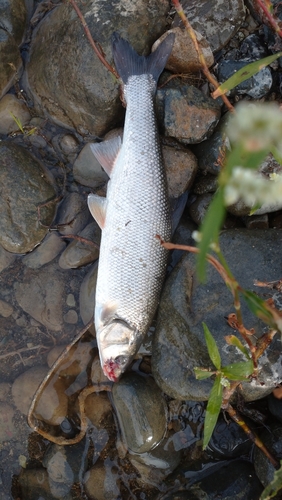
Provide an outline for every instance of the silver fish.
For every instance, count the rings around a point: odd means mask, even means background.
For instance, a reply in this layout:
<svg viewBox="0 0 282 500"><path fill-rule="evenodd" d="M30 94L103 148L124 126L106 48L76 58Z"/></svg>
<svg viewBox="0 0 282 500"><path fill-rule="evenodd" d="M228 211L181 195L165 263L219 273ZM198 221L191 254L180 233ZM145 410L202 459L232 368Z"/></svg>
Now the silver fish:
<svg viewBox="0 0 282 500"><path fill-rule="evenodd" d="M158 78L164 67L173 45L174 35L170 35L158 46L157 50L147 57L139 56L128 43L114 32L112 43L115 64L123 82L124 97L127 103L123 139L117 138L91 145L92 151L110 177L107 188L107 197L103 198L91 193L88 198L89 209L100 226L102 231L96 293L95 316L95 325L101 363L105 375L112 381L116 381L125 370L137 352L155 314L167 264L167 252L156 237L158 235L165 240L169 240L171 235L170 211L165 173L161 153L154 109L154 98Z"/></svg>

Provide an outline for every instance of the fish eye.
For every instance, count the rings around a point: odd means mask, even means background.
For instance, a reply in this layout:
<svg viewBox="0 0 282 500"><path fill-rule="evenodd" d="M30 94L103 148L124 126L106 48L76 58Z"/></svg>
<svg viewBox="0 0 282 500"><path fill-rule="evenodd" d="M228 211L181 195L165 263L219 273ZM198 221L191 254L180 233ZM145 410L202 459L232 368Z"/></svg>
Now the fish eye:
<svg viewBox="0 0 282 500"><path fill-rule="evenodd" d="M127 357L122 355L121 355L117 357L116 356L115 361L116 363L121 366L125 365L127 361Z"/></svg>

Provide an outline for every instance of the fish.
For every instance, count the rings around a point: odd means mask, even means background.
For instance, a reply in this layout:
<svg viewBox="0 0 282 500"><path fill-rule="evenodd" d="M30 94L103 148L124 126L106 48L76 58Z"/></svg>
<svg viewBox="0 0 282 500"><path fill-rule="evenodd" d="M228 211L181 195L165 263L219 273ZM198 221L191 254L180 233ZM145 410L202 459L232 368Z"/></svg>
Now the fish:
<svg viewBox="0 0 282 500"><path fill-rule="evenodd" d="M174 34L168 35L162 43L147 57L138 55L128 42L116 32L112 36L112 49L115 65L122 80L124 97L126 108L123 139L117 137L97 143L91 144L91 150L109 176L106 198L95 194L88 194L88 204L91 214L100 226L102 231L96 288L94 320L101 365L104 373L111 381L116 382L134 358L151 324L157 308L166 271L168 252L161 244L157 236L166 241L171 238L171 217L165 171L162 157L154 106L154 98L159 77L172 50Z"/></svg>

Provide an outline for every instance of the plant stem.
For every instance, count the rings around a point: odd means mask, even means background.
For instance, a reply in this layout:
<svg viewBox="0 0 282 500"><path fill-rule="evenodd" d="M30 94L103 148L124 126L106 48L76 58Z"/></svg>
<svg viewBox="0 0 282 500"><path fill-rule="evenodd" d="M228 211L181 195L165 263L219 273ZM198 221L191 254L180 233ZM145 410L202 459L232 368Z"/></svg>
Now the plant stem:
<svg viewBox="0 0 282 500"><path fill-rule="evenodd" d="M191 38L195 47L200 63L202 67L202 71L210 83L216 88L220 87L219 86L218 82L210 72L205 60L204 56L199 46L197 38L195 32L187 18L183 10L181 3L177 0L172 0L173 3L178 14L181 19ZM234 108L226 96L227 95L221 95L222 98L228 109L232 112L234 112Z"/></svg>

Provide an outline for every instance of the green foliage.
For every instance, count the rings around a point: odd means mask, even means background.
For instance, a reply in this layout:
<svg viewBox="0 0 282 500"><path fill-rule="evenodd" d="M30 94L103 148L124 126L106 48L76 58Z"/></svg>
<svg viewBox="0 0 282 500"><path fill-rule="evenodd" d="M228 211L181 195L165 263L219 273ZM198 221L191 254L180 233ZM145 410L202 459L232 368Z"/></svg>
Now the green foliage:
<svg viewBox="0 0 282 500"><path fill-rule="evenodd" d="M233 339L233 345L237 345L246 357L248 361L230 364L224 367L221 367L221 359L219 351L215 341L207 325L203 323L204 334L207 347L210 358L216 369L214 371L198 367L194 369L196 378L199 380L205 379L215 375L215 379L209 398L206 410L204 429L203 448L205 449L208 444L211 437L218 418L222 403L223 395L223 388L230 385L228 380L247 380L249 376L253 373L254 367L253 362L250 358L247 352L238 339L236 343Z"/></svg>
<svg viewBox="0 0 282 500"><path fill-rule="evenodd" d="M237 86L241 83L250 78L257 73L266 66L270 64L278 58L282 56L282 51L272 55L251 63L245 66L239 70L227 80L217 88L215 92L213 93L213 97L216 98L223 94L225 94Z"/></svg>
<svg viewBox="0 0 282 500"><path fill-rule="evenodd" d="M209 442L216 424L221 407L222 399L223 387L221 383L221 375L217 375L214 382L207 405L204 426L204 430L203 449L205 449Z"/></svg>
<svg viewBox="0 0 282 500"><path fill-rule="evenodd" d="M260 497L260 500L268 500L274 497L282 487L282 461L280 461L280 468L274 472L274 477L272 481L264 490Z"/></svg>

